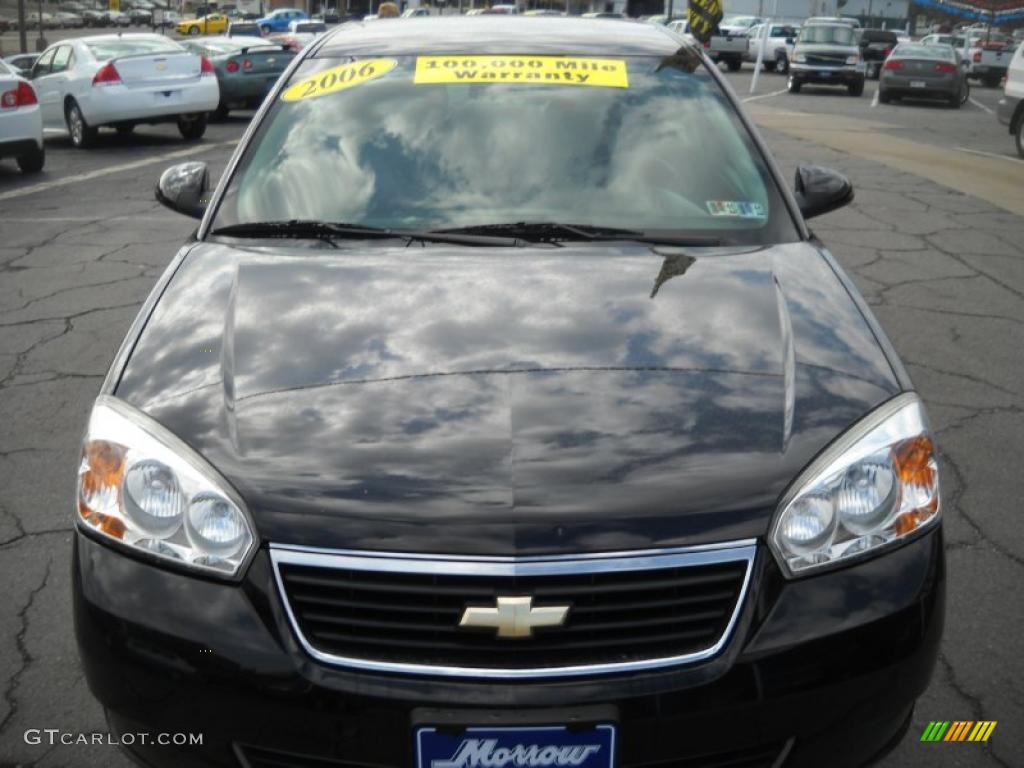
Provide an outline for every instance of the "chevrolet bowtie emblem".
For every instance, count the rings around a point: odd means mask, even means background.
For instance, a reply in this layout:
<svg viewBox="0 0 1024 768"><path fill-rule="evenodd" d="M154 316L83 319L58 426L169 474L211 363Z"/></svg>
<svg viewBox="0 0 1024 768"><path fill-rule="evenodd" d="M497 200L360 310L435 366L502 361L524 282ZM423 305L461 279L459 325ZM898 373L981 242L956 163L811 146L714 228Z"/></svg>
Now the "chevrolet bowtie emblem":
<svg viewBox="0 0 1024 768"><path fill-rule="evenodd" d="M498 637L511 638L522 638L531 637L534 628L560 626L566 621L570 606L554 606L532 607L532 597L526 597L498 597L496 607L469 606L465 608L460 621L459 627L476 627L496 629Z"/></svg>

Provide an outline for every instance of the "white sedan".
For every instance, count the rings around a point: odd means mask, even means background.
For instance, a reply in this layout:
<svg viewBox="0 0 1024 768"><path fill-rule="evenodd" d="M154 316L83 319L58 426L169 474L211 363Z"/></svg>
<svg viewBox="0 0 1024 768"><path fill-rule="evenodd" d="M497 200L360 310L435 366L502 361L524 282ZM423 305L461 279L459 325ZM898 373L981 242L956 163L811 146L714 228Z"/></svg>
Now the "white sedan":
<svg viewBox="0 0 1024 768"><path fill-rule="evenodd" d="M75 147L86 147L94 141L100 126L114 127L121 133L130 133L137 124L176 122L183 139L196 141L205 133L207 114L219 104L219 89L213 65L206 57L191 53L174 41L155 34L124 34L86 37L61 41L47 48L33 67L31 76L40 101L44 126L48 128L66 128Z"/></svg>
<svg viewBox="0 0 1024 768"><path fill-rule="evenodd" d="M45 159L41 115L36 93L31 84L5 64L0 61L0 157L14 157L23 173L38 173L43 167Z"/></svg>

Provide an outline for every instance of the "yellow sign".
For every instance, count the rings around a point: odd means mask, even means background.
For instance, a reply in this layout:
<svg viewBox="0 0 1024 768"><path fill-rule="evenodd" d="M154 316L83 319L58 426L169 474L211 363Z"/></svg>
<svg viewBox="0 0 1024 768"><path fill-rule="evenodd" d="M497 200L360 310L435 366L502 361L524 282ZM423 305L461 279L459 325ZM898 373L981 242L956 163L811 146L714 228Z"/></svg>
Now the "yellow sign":
<svg viewBox="0 0 1024 768"><path fill-rule="evenodd" d="M108 10L113 11L120 11L120 0L109 0L109 5Z"/></svg>
<svg viewBox="0 0 1024 768"><path fill-rule="evenodd" d="M296 101L318 97L350 88L385 75L396 67L397 63L395 59L364 59L328 69L308 78L299 81L285 90L281 97L283 101Z"/></svg>
<svg viewBox="0 0 1024 768"><path fill-rule="evenodd" d="M619 59L589 58L553 56L499 55L466 55L462 56L421 56L417 58L414 79L414 84L489 83L511 83L629 88L626 61Z"/></svg>

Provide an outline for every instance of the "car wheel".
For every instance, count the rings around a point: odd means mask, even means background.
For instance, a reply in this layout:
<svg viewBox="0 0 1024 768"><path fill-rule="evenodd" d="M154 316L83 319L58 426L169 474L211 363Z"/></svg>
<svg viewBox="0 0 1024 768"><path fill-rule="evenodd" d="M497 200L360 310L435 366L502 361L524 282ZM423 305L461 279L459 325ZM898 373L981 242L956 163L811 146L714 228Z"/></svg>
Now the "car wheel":
<svg viewBox="0 0 1024 768"><path fill-rule="evenodd" d="M198 26L193 26L189 28L188 33L191 36L196 36L200 34L200 30L199 30Z"/></svg>
<svg viewBox="0 0 1024 768"><path fill-rule="evenodd" d="M774 72L778 63L774 61L763 61L763 65L766 71L770 72Z"/></svg>
<svg viewBox="0 0 1024 768"><path fill-rule="evenodd" d="M963 105L967 103L970 97L970 87L965 77L962 83L960 94L959 96L960 100L960 104Z"/></svg>
<svg viewBox="0 0 1024 768"><path fill-rule="evenodd" d="M119 135L123 136L127 136L132 134L134 130L135 126L132 124L124 124L116 126L116 130Z"/></svg>
<svg viewBox="0 0 1024 768"><path fill-rule="evenodd" d="M16 161L20 170L25 174L32 174L40 172L44 166L45 158L45 151L42 147L24 154L17 157Z"/></svg>
<svg viewBox="0 0 1024 768"><path fill-rule="evenodd" d="M272 30L270 26L268 25L264 25L260 26L261 33L265 36L270 34Z"/></svg>
<svg viewBox="0 0 1024 768"><path fill-rule="evenodd" d="M89 126L76 102L71 101L66 108L66 122L72 145L77 148L86 148L95 142L98 132L96 128Z"/></svg>
<svg viewBox="0 0 1024 768"><path fill-rule="evenodd" d="M790 76L788 83L788 91L791 93L796 94L800 92L801 88L801 81L800 81L794 77Z"/></svg>
<svg viewBox="0 0 1024 768"><path fill-rule="evenodd" d="M788 73L788 59L781 55L777 57L775 67L775 71L780 74L784 75Z"/></svg>
<svg viewBox="0 0 1024 768"><path fill-rule="evenodd" d="M864 82L865 81L861 80L854 83L851 83L848 87L848 91L849 95L854 97L858 97L862 96L864 89Z"/></svg>
<svg viewBox="0 0 1024 768"><path fill-rule="evenodd" d="M204 114L202 116L190 118L179 117L178 122L178 128L184 140L189 141L195 141L199 139L204 135L207 125L207 120Z"/></svg>
<svg viewBox="0 0 1024 768"><path fill-rule="evenodd" d="M1021 118L1018 124L1015 138L1017 151L1020 157L1024 159L1024 118Z"/></svg>
<svg viewBox="0 0 1024 768"><path fill-rule="evenodd" d="M878 96L879 103L883 104L887 104L891 102L891 97L888 93L881 89L879 89Z"/></svg>
<svg viewBox="0 0 1024 768"><path fill-rule="evenodd" d="M731 58L726 61L729 72L735 72L740 70L742 66L742 61L739 59Z"/></svg>

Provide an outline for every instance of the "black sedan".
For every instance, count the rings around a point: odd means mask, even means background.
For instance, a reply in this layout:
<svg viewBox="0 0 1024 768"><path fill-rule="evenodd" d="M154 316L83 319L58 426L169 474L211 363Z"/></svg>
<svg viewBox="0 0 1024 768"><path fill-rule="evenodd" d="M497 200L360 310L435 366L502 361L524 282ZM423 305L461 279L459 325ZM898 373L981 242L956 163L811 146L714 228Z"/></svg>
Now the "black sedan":
<svg viewBox="0 0 1024 768"><path fill-rule="evenodd" d="M802 166L790 191L729 87L703 52L659 27L602 19L415 18L336 29L305 49L275 87L212 193L203 163L175 165L160 177L158 199L202 222L168 267L124 341L90 414L79 470L73 572L76 631L87 681L125 747L150 766L620 767L686 765L860 766L897 744L932 673L942 630L945 582L936 448L923 406L885 335L849 279L804 222L852 200L850 183L833 171Z"/></svg>
<svg viewBox="0 0 1024 768"><path fill-rule="evenodd" d="M940 100L955 108L962 106L969 99L969 90L965 70L961 65L959 55L949 45L925 45L914 43L904 43L897 46L887 58L881 70L879 86L879 102L886 103L902 98Z"/></svg>

